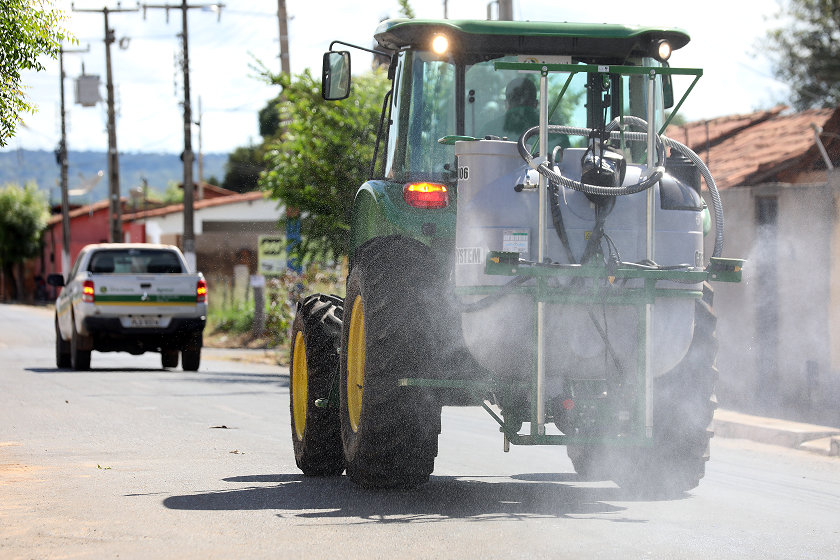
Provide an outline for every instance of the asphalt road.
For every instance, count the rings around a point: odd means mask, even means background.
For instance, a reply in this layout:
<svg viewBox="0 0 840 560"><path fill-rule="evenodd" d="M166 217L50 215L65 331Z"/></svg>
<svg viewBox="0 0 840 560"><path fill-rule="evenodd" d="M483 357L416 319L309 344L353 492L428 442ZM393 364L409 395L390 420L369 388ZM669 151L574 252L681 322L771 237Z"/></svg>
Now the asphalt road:
<svg viewBox="0 0 840 560"><path fill-rule="evenodd" d="M501 437L491 418L479 409L445 409L436 470L429 484L410 491L366 492L343 478L305 479L294 466L288 417L288 372L282 367L209 359L209 352L197 373L160 369L159 355L94 354L90 373L55 369L52 318L48 310L0 305L0 559L19 558L555 558L653 559L840 558L840 459L738 440L715 439L705 480L679 500L631 501L611 483L581 482L574 473L563 448L515 448L503 454Z"/></svg>

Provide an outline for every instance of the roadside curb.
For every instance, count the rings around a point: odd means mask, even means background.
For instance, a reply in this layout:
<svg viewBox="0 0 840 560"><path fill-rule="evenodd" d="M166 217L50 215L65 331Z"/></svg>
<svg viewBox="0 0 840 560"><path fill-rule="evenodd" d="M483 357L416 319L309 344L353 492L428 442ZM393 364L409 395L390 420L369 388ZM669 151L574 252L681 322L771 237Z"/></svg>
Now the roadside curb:
<svg viewBox="0 0 840 560"><path fill-rule="evenodd" d="M718 409L715 413L712 425L716 437L748 439L757 442L799 449L830 456L840 456L840 429L797 422L753 416L732 411Z"/></svg>

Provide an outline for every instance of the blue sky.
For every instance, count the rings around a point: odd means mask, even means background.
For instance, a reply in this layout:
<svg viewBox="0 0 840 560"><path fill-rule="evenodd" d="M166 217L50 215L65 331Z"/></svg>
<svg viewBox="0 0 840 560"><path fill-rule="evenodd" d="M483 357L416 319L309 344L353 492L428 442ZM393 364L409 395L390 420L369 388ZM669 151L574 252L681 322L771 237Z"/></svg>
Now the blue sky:
<svg viewBox="0 0 840 560"><path fill-rule="evenodd" d="M567 21L673 26L687 30L693 41L672 56L672 66L703 67L704 75L681 111L689 120L696 120L746 112L771 106L785 98L787 88L772 79L769 63L757 43L775 23L777 0L708 0L701 2L633 0L601 0L594 3L514 0L514 18L520 20ZM205 152L228 152L237 147L258 140L257 113L279 90L257 79L250 66L255 58L279 72L277 0L228 0L219 22L215 13L194 8L189 15L191 82L194 121L197 117L198 96L202 105L202 147ZM119 151L179 153L183 149L182 80L173 60L180 49L181 11L170 11L168 25L164 10L149 10L145 13L114 13L108 17L118 39L128 37L126 50L112 45L112 62L119 114L117 127ZM397 16L399 7L395 1L364 2L287 0L290 42L289 53L293 74L308 68L319 74L322 54L334 39L370 47L377 22L385 16ZM80 42L71 49L90 47L88 54L65 54L65 91L68 114L68 147L72 150L107 150L105 103L87 109L73 104L73 78L84 72L102 75L104 96L105 58L103 14L70 12L70 1L59 0L55 3L70 15L66 25ZM39 107L38 114L25 116L25 125L4 149L53 149L59 140L59 62L46 59L46 72L24 74L29 96ZM450 19L486 19L487 0L447 0ZM442 18L444 2L415 2L411 3L419 18ZM116 8L116 3L99 0L75 0L76 9ZM194 127L193 148L198 150L198 128ZM122 8L135 8L132 2L123 2Z"/></svg>

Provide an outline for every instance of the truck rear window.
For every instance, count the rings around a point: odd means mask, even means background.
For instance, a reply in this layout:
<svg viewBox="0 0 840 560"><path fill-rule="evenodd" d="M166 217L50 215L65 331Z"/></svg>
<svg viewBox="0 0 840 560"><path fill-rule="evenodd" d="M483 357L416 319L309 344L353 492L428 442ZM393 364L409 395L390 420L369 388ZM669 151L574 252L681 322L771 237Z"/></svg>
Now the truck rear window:
<svg viewBox="0 0 840 560"><path fill-rule="evenodd" d="M92 257L88 270L93 273L138 274L155 274L178 273L183 272L180 260L174 252L165 250L145 249L117 249L113 250L99 250Z"/></svg>

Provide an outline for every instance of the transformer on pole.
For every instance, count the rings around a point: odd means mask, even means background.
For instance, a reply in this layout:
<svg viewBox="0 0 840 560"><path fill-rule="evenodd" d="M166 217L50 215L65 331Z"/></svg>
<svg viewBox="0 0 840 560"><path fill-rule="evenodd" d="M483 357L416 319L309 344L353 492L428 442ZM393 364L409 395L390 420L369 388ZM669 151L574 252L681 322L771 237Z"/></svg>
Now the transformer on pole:
<svg viewBox="0 0 840 560"><path fill-rule="evenodd" d="M115 113L114 91L111 58L111 44L115 42L115 32L109 25L109 13L134 12L140 11L136 8L130 9L121 8L111 9L106 7L101 9L77 9L71 4L72 12L98 12L104 15L106 58L106 78L108 123L107 127L109 144L108 149L108 170L110 211L109 212L109 242L113 243L122 242L121 198L119 172L119 160L117 147Z"/></svg>

